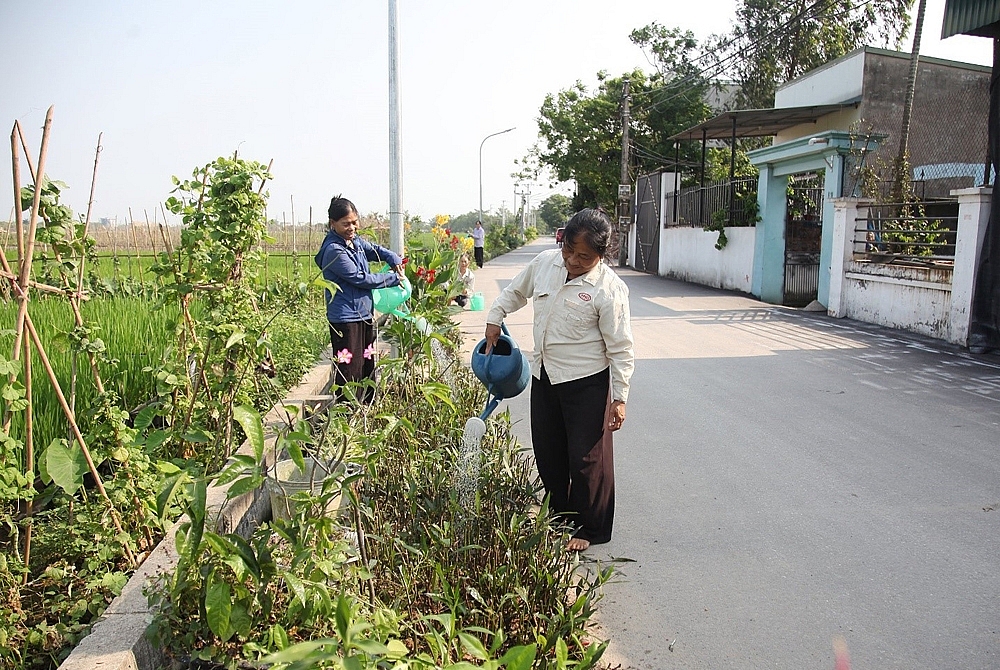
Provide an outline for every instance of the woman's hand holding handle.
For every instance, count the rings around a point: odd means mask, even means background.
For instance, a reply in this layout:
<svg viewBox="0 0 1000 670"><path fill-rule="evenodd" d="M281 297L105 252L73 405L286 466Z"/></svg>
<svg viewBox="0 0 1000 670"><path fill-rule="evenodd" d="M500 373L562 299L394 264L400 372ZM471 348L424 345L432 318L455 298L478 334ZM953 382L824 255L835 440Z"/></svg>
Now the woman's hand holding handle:
<svg viewBox="0 0 1000 670"><path fill-rule="evenodd" d="M487 344L485 353L488 354L496 344L501 333L501 328L499 325L487 323L485 331L485 337Z"/></svg>

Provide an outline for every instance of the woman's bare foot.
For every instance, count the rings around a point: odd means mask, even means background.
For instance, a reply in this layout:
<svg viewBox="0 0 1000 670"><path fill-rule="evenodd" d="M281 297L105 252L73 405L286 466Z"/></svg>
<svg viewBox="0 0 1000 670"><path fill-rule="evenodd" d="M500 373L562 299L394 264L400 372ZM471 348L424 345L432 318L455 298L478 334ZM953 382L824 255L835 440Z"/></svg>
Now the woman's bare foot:
<svg viewBox="0 0 1000 670"><path fill-rule="evenodd" d="M574 537L569 540L566 546L568 551L581 552L589 548L590 542L582 538Z"/></svg>

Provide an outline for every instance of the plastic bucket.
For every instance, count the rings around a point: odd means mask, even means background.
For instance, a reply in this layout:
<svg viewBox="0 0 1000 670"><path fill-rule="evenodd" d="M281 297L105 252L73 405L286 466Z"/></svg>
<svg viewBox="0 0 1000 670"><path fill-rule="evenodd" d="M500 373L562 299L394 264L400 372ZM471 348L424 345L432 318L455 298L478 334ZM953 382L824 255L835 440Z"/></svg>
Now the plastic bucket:
<svg viewBox="0 0 1000 670"><path fill-rule="evenodd" d="M472 311L483 311L485 307L485 300L483 295L480 291L472 295L469 302L471 312Z"/></svg>
<svg viewBox="0 0 1000 670"><path fill-rule="evenodd" d="M291 499L296 493L309 492L313 495L319 495L323 490L324 482L330 478L342 478L358 471L357 466L341 464L331 470L330 464L308 457L304 459L305 471L300 470L292 459L280 461L275 465L274 472L266 478L266 487L268 492L274 519L291 519L295 512L295 501ZM348 500L338 492L330 497L323 511L325 516L335 517L348 508Z"/></svg>

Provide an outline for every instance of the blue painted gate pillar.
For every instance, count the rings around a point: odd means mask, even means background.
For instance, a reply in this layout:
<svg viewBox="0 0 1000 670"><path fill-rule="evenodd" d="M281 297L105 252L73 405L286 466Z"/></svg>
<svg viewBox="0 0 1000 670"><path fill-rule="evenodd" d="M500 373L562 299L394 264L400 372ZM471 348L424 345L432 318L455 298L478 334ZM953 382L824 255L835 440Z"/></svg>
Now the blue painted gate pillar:
<svg viewBox="0 0 1000 670"><path fill-rule="evenodd" d="M786 197L788 176L775 176L773 166L766 164L761 164L758 185L758 203L760 219L756 226L752 284L752 293L764 301L773 304L781 304L783 296L784 278Z"/></svg>
<svg viewBox="0 0 1000 670"><path fill-rule="evenodd" d="M816 171L824 173L824 200L818 285L818 301L826 306L829 299L834 217L832 200L842 196L845 168L845 158L853 151L870 152L876 148L881 137L868 137L861 140L844 131L831 130L748 152L751 163L759 168L758 201L760 220L757 224L755 240L753 275L751 283L752 293L767 303L782 304L784 296L785 254L785 233L788 177L793 174Z"/></svg>

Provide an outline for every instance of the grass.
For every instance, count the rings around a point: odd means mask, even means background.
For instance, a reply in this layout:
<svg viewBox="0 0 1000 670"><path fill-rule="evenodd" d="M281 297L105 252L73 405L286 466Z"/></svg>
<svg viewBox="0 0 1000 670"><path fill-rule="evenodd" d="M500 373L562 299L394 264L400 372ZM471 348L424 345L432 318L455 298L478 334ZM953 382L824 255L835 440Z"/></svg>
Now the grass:
<svg viewBox="0 0 1000 670"><path fill-rule="evenodd" d="M175 339L174 331L179 312L175 306L160 306L148 299L131 297L96 298L82 304L81 310L84 321L93 331L90 340L101 339L109 359L98 366L106 389L118 395L125 407L134 408L151 398L156 390L152 375L142 369L156 364L168 344ZM30 314L64 394L69 397L71 386L73 359L68 336L74 326L73 316L68 304L62 299L36 299L30 303ZM33 403L35 444L45 446L54 438L67 436L67 425L54 389L47 377L37 356L33 356ZM89 407L98 395L86 356L78 358L77 408L79 413ZM14 325L18 305L13 302L0 303L0 323ZM23 415L16 414L13 434L23 435ZM0 339L7 355L14 339L8 332Z"/></svg>

